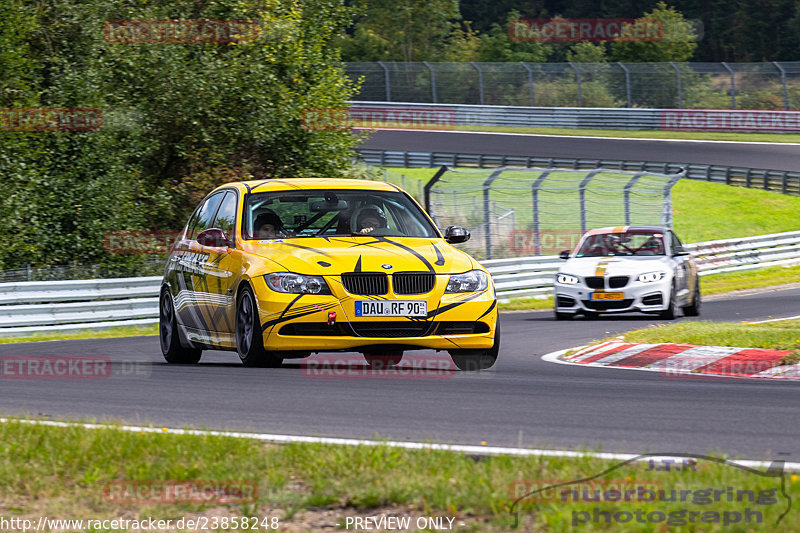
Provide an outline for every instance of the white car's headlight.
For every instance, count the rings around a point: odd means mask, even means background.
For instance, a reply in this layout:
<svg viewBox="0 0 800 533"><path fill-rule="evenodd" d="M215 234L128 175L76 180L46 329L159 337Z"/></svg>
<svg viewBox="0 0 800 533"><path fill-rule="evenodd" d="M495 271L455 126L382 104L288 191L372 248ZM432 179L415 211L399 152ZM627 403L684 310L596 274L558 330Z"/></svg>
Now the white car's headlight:
<svg viewBox="0 0 800 533"><path fill-rule="evenodd" d="M658 281L664 278L666 274L663 272L650 272L639 275L637 279L642 282L648 283Z"/></svg>
<svg viewBox="0 0 800 533"><path fill-rule="evenodd" d="M455 274L450 276L445 293L474 292L485 290L488 286L488 277L485 272L478 270L474 270L461 274Z"/></svg>
<svg viewBox="0 0 800 533"><path fill-rule="evenodd" d="M271 289L277 292L299 294L331 294L330 290L323 277L321 276L304 275L286 272L280 272L265 275L266 282Z"/></svg>
<svg viewBox="0 0 800 533"><path fill-rule="evenodd" d="M573 285L579 283L579 278L575 276L569 274L565 274L559 273L556 278L558 283L562 284Z"/></svg>

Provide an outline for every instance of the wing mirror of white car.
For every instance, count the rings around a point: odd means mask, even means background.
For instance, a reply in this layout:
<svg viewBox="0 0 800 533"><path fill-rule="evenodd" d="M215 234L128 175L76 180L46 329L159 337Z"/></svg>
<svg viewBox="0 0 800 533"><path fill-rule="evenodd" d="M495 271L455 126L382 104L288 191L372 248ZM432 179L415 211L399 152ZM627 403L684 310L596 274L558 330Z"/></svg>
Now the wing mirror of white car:
<svg viewBox="0 0 800 533"><path fill-rule="evenodd" d="M467 229L460 226L448 226L444 232L444 240L451 244L462 243L468 241L470 237L470 233Z"/></svg>
<svg viewBox="0 0 800 533"><path fill-rule="evenodd" d="M560 259L566 260L569 259L570 255L570 251L569 250L565 250L561 252L560 253L559 255Z"/></svg>
<svg viewBox="0 0 800 533"><path fill-rule="evenodd" d="M673 256L677 257L678 256L687 256L692 255L688 251L680 249L681 250L675 250L673 254Z"/></svg>

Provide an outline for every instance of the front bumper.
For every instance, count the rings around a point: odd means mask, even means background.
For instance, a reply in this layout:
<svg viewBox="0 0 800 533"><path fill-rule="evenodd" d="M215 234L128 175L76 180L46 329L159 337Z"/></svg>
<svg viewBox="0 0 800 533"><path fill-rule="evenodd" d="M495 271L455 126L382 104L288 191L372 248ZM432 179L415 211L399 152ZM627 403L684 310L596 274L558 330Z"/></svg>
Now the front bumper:
<svg viewBox="0 0 800 533"><path fill-rule="evenodd" d="M668 307L669 303L671 287L671 280L666 277L660 281L646 283L632 280L624 288L596 290L589 288L582 282L572 285L563 284L556 282L554 286L555 300L555 310L560 313L583 313L587 312L610 313L638 312L651 313L663 311ZM622 293L622 299L612 300L595 300L592 295L597 292Z"/></svg>
<svg viewBox="0 0 800 533"><path fill-rule="evenodd" d="M355 317L354 311L355 301L375 299L375 296L357 296L344 293L331 284L334 295L304 295L277 293L268 288L263 278L253 279L265 346L268 350L325 352L352 350L368 347L393 346L404 350L413 349L455 350L462 349L487 349L493 347L497 316L496 300L491 285L487 290L475 293L443 294L447 276L437 276L437 283L432 293L412 296L396 296L390 293L380 298L387 300L426 300L428 316L424 318L386 317ZM335 323L329 324L330 314L335 312Z"/></svg>

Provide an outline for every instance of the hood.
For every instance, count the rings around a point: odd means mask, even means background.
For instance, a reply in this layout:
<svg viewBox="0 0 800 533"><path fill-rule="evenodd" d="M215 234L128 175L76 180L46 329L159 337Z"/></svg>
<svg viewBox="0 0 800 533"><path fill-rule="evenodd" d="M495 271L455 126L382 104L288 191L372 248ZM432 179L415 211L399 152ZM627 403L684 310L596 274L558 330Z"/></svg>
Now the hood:
<svg viewBox="0 0 800 533"><path fill-rule="evenodd" d="M440 239L399 237L344 237L277 239L245 242L243 247L247 252L264 257L281 265L288 271L304 274L338 275L342 273L359 271L370 272L432 271L438 274L447 274L464 272L477 267L467 254L454 248ZM381 265L392 265L389 270Z"/></svg>
<svg viewBox="0 0 800 533"><path fill-rule="evenodd" d="M632 275L655 271L670 272L666 256L613 257L586 257L569 259L560 267L559 272L583 277L592 276L603 276Z"/></svg>

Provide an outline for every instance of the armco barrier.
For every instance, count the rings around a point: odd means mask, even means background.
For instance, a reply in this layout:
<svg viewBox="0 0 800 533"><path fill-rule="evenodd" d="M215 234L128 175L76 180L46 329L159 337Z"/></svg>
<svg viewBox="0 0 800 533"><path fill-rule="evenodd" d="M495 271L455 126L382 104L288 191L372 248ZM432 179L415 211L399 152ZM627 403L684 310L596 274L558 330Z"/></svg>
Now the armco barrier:
<svg viewBox="0 0 800 533"><path fill-rule="evenodd" d="M686 171L685 177L691 179L766 190L793 195L800 195L800 172L779 170L700 164L622 160L555 158L523 156L404 151L374 150L360 148L358 157L367 164L392 167L439 167L444 166L457 167L490 168L505 166L514 167L546 167L572 169L594 169L599 168L672 174Z"/></svg>
<svg viewBox="0 0 800 533"><path fill-rule="evenodd" d="M734 110L570 107L541 107L377 102L350 102L353 125L369 128L412 128L417 127L451 129L455 126L477 126L555 128L727 132L759 132L800 133L800 111Z"/></svg>
<svg viewBox="0 0 800 533"><path fill-rule="evenodd" d="M0 336L23 335L37 332L73 330L124 325L152 324L158 321L158 299L161 277L145 277L96 280L0 283ZM684 246L697 257L701 275L800 263L800 231L688 244ZM500 301L523 297L546 297L552 293L553 277L562 262L557 256L533 256L484 261L484 265L492 274Z"/></svg>

